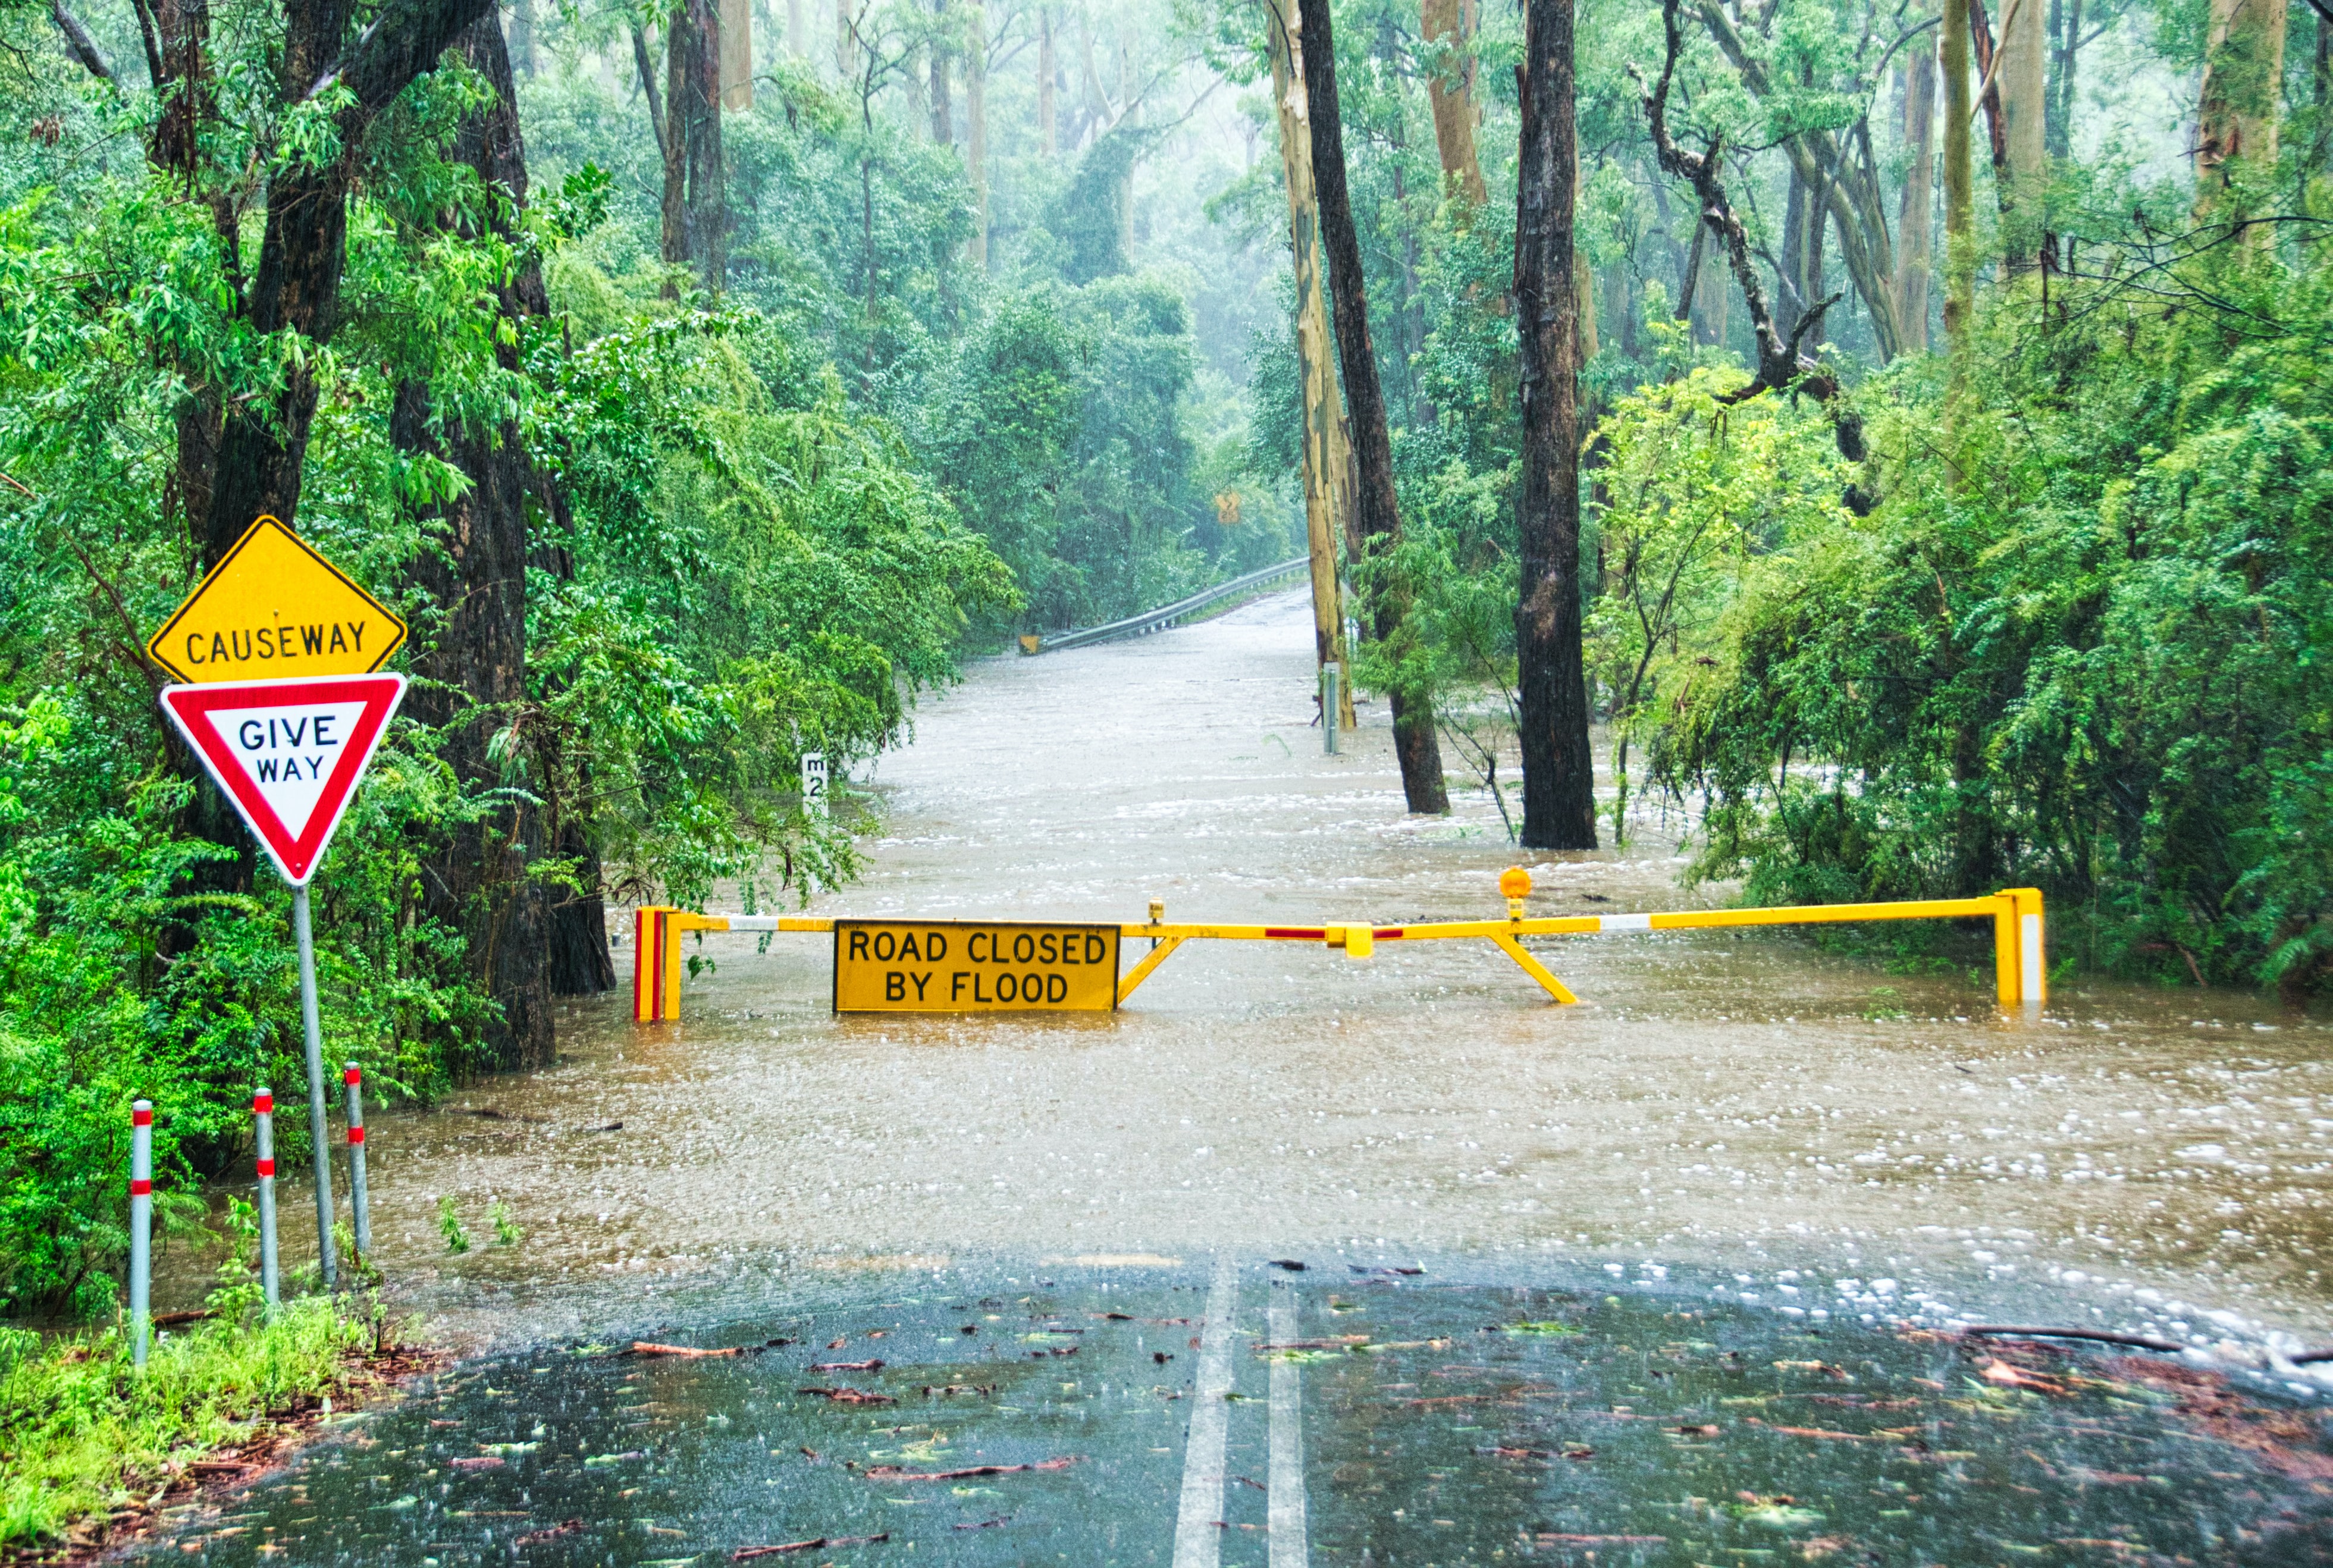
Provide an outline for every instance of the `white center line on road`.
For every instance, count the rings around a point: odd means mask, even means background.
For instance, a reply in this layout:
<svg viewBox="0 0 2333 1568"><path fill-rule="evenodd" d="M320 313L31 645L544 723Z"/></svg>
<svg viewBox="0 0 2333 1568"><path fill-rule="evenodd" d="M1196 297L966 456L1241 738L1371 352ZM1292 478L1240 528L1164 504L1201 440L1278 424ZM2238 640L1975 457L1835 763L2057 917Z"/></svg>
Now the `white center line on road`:
<svg viewBox="0 0 2333 1568"><path fill-rule="evenodd" d="M1231 1338L1238 1293L1237 1264L1228 1253L1219 1255L1207 1306L1186 1452L1186 1464L1172 1568L1218 1568L1225 1480L1224 1465L1232 1374Z"/></svg>
<svg viewBox="0 0 2333 1568"><path fill-rule="evenodd" d="M1309 1568L1309 1532L1304 1477L1300 1366L1284 1352L1272 1361L1270 1373L1269 1491L1268 1496L1269 1568ZM1293 1292L1283 1284L1277 1285L1269 1315L1269 1339L1284 1346L1298 1338L1299 1312Z"/></svg>

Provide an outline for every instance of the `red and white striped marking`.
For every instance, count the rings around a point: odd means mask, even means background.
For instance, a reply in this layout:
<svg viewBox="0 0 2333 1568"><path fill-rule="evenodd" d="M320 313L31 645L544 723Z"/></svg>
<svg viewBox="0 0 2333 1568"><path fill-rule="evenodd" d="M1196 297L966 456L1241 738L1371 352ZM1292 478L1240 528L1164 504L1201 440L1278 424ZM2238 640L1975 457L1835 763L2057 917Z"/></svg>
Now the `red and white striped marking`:
<svg viewBox="0 0 2333 1568"><path fill-rule="evenodd" d="M274 1193L276 1162L274 1157L273 1128L274 1099L270 1089L261 1085L254 1093L253 1106L255 1121L256 1168L262 1281L264 1302L271 1312L279 1304L279 1263Z"/></svg>
<svg viewBox="0 0 2333 1568"><path fill-rule="evenodd" d="M350 1186L353 1246L360 1262L370 1254L365 1141L360 1069L354 1063L346 1063L343 1072Z"/></svg>

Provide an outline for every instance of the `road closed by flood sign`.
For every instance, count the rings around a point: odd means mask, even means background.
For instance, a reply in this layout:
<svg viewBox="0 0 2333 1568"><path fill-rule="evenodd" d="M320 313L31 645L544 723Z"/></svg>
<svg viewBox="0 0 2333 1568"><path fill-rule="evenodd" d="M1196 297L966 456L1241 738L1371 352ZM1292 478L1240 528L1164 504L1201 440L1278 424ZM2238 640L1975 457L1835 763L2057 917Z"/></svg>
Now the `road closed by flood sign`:
<svg viewBox="0 0 2333 1568"><path fill-rule="evenodd" d="M833 931L833 1005L836 1012L1114 1011L1117 1004L1119 931L1118 926L837 919Z"/></svg>

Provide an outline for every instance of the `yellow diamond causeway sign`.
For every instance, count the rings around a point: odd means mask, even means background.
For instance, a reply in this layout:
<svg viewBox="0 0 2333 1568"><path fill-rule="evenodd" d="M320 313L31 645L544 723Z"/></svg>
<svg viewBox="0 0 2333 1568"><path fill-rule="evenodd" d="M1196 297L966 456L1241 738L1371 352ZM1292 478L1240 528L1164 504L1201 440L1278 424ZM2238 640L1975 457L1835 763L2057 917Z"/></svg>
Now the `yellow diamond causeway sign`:
<svg viewBox="0 0 2333 1568"><path fill-rule="evenodd" d="M150 640L147 649L157 663L187 684L363 674L377 669L404 640L408 629L403 621L272 516L261 516Z"/></svg>

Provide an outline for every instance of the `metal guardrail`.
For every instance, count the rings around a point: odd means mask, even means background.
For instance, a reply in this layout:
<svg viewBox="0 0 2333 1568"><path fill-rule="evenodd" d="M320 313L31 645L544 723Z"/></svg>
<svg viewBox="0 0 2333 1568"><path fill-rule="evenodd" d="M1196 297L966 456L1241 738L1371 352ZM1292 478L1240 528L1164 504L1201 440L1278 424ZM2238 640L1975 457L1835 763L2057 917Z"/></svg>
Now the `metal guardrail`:
<svg viewBox="0 0 2333 1568"><path fill-rule="evenodd" d="M1168 605L1097 627L1022 640L1024 652L1032 654L1086 646L1126 637L1147 635L1170 628L1199 611L1309 569L1310 556L1301 556L1229 581Z"/></svg>

